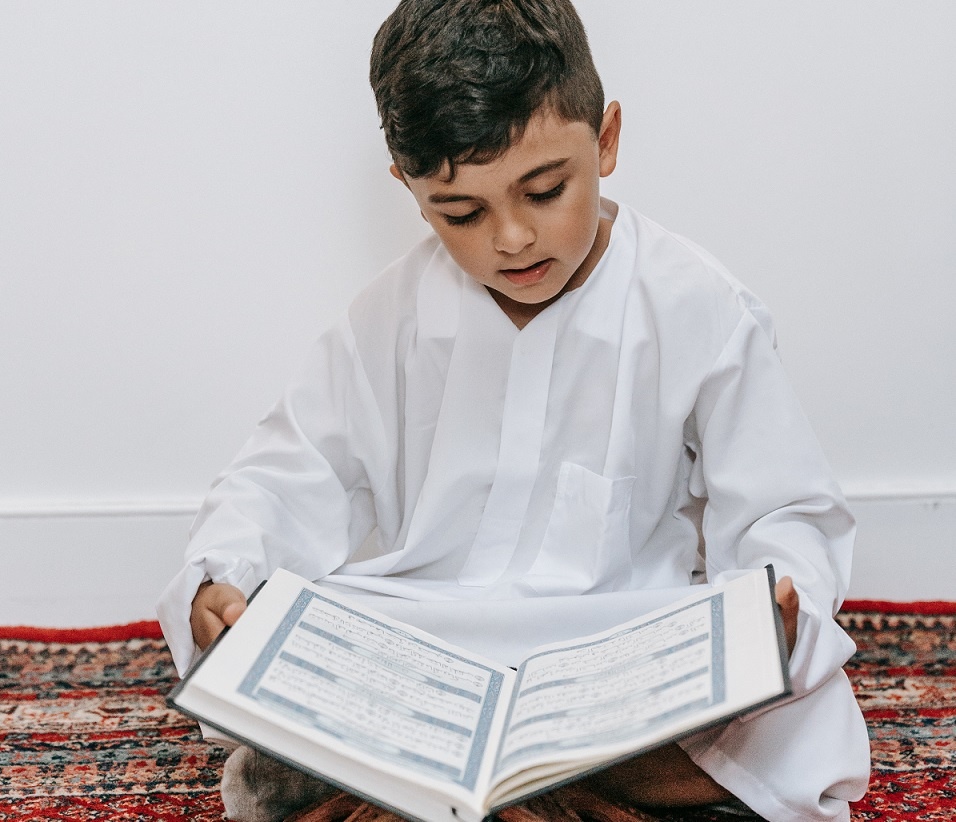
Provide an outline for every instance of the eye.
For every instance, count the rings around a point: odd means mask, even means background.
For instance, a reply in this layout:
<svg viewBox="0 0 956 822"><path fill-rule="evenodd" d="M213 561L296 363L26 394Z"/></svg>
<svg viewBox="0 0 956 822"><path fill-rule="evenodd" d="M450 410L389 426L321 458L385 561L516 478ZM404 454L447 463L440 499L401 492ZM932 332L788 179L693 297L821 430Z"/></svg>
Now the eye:
<svg viewBox="0 0 956 822"><path fill-rule="evenodd" d="M467 214L458 216L445 214L442 215L447 223L452 226L461 226L469 224L477 220L481 213L481 209L476 209Z"/></svg>
<svg viewBox="0 0 956 822"><path fill-rule="evenodd" d="M534 202L545 202L559 197L564 191L566 183L562 181L552 189L538 193L529 193L527 196Z"/></svg>

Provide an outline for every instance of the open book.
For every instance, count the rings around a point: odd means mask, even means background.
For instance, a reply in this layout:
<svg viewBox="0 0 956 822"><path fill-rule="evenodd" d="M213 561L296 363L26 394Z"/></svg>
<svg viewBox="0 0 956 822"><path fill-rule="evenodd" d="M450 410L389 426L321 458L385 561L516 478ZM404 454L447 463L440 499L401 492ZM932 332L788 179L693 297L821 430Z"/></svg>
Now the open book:
<svg viewBox="0 0 956 822"><path fill-rule="evenodd" d="M774 597L772 568L748 573L720 587L707 587L679 602L600 634L537 649L515 670L455 647L415 628L364 609L291 573L279 571L260 589L237 624L222 634L169 696L169 705L273 756L411 819L479 821L502 807L781 698L790 692L782 625Z"/></svg>

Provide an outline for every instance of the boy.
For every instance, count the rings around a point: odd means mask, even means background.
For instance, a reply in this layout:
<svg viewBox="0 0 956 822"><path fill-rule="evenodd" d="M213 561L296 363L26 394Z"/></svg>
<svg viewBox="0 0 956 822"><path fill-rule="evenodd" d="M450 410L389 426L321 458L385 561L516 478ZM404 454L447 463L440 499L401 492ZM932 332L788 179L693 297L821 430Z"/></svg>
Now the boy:
<svg viewBox="0 0 956 822"><path fill-rule="evenodd" d="M581 22L567 0L404 0L377 33L370 76L397 179L407 187L435 234L393 265L355 301L343 325L321 337L306 368L215 486L194 525L186 566L162 596L159 615L180 670L244 609L244 598L278 566L374 601L376 608L510 664L533 645L602 629L686 594L685 588L772 563L777 571L795 694L790 701L610 769L592 780L596 788L626 802L674 806L738 801L770 821L849 820L848 801L863 795L869 768L865 725L841 667L854 649L832 618L846 589L854 525L776 358L771 321L762 305L702 250L599 194L599 180L614 170L621 124L620 105L605 102ZM277 818L322 791L241 748L228 762L222 792L232 819ZM286 792L290 806L269 812L265 793Z"/></svg>

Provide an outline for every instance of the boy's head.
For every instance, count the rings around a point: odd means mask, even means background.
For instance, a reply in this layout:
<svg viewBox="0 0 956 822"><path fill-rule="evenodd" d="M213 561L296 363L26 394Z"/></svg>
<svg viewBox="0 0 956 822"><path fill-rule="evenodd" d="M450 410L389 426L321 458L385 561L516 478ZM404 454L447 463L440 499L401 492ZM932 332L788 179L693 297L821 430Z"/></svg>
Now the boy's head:
<svg viewBox="0 0 956 822"><path fill-rule="evenodd" d="M498 157L520 138L534 113L548 109L566 121L587 123L598 135L604 112L603 90L591 56L584 28L569 0L403 0L377 32L372 51L370 77L389 150L397 167L408 177L425 177L445 169L453 177L456 163L485 163Z"/></svg>

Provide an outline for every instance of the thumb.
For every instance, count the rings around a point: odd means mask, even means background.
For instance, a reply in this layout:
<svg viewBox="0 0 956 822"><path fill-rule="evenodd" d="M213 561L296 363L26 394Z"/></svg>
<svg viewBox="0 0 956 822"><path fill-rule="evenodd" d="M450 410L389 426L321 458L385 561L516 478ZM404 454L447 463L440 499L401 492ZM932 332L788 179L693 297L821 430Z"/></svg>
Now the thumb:
<svg viewBox="0 0 956 822"><path fill-rule="evenodd" d="M241 601L234 600L227 603L221 612L221 619L226 626L233 626L246 609L246 603L243 598Z"/></svg>
<svg viewBox="0 0 956 822"><path fill-rule="evenodd" d="M780 608L789 654L793 652L796 642L797 636L800 600L792 580L789 576L785 576L777 582L775 589L775 598Z"/></svg>
<svg viewBox="0 0 956 822"><path fill-rule="evenodd" d="M225 624L230 625L234 624L246 607L246 600L241 590L231 585L221 583L211 585L207 591L206 608Z"/></svg>

